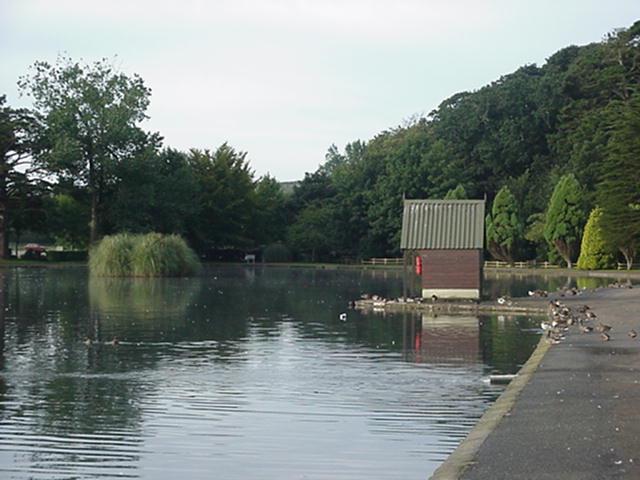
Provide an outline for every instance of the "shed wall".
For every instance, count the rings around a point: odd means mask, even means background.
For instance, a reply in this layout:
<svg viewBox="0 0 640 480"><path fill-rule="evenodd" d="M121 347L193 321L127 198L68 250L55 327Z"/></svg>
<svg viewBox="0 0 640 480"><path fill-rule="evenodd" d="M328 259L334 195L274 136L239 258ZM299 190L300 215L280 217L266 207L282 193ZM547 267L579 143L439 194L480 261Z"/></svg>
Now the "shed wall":
<svg viewBox="0 0 640 480"><path fill-rule="evenodd" d="M443 249L439 250L421 250L420 254L422 258L422 290L439 289L481 290L481 276L482 250L478 249L455 250L451 249Z"/></svg>

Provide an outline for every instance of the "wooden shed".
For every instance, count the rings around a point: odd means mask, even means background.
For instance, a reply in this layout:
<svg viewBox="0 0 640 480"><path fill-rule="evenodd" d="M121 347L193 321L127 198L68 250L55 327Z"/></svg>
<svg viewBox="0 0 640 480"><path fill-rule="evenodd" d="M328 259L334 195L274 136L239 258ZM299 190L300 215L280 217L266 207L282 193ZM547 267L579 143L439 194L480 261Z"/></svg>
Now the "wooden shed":
<svg viewBox="0 0 640 480"><path fill-rule="evenodd" d="M409 258L413 260L416 274L420 276L420 284L423 297L480 299L481 294L484 236L484 222L485 200L405 200L401 238L401 246L405 259Z"/></svg>

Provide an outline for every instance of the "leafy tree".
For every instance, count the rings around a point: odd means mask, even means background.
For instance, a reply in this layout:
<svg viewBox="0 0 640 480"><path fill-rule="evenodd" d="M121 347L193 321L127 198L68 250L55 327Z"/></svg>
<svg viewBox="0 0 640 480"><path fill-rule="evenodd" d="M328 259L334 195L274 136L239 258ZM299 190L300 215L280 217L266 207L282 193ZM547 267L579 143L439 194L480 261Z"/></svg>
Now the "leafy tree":
<svg viewBox="0 0 640 480"><path fill-rule="evenodd" d="M466 199L468 198L466 191L463 185L462 184L458 184L454 189L450 189L446 194L443 199L449 200Z"/></svg>
<svg viewBox="0 0 640 480"><path fill-rule="evenodd" d="M194 173L188 161L187 155L174 149L166 149L160 152L151 151L133 158L116 166L114 173L115 182L105 194L104 223L103 227L105 232L116 233L124 231L135 233L157 232L183 234L198 212L199 207L195 200L199 192ZM135 209L130 208L135 204Z"/></svg>
<svg viewBox="0 0 640 480"><path fill-rule="evenodd" d="M640 96L636 95L629 102L616 102L613 107L617 113L616 118L611 126L613 132L608 144L606 160L602 165L602 180L598 186L598 199L603 209L602 218L602 226L606 240L612 247L621 251L625 258L628 269L632 266L640 241L640 172Z"/></svg>
<svg viewBox="0 0 640 480"><path fill-rule="evenodd" d="M8 236L7 231L11 222L11 217L9 213L12 199L25 204L25 199L16 199L16 194L19 190L24 192L25 188L17 189L16 184L25 186L29 178L22 172L18 171L18 167L23 167L29 164L29 157L32 146L32 135L35 124L35 119L30 111L23 109L14 109L6 105L6 99L5 95L0 95L0 258L8 258ZM15 221L14 228L21 222Z"/></svg>
<svg viewBox="0 0 640 480"><path fill-rule="evenodd" d="M255 203L254 230L253 238L257 244L265 245L284 240L286 233L286 228L287 218L286 213L285 198L279 183L272 177L267 175L259 179L255 186Z"/></svg>
<svg viewBox="0 0 640 480"><path fill-rule="evenodd" d="M572 268L573 261L578 252L578 243L582 236L582 228L584 224L583 194L582 189L573 173L562 176L555 187L548 206L544 231L545 240L552 244L567 264L568 268Z"/></svg>
<svg viewBox="0 0 640 480"><path fill-rule="evenodd" d="M47 230L53 237L58 245L72 249L86 249L88 242L88 234L87 221L90 215L89 208L87 203L76 198L68 193L58 193L46 199L45 204L45 208L47 220Z"/></svg>
<svg viewBox="0 0 640 480"><path fill-rule="evenodd" d="M612 266L615 259L611 247L607 244L602 227L601 222L603 212L601 208L596 208L591 211L585 227L580 249L580 256L577 263L577 268L585 270L592 270L608 268Z"/></svg>
<svg viewBox="0 0 640 480"><path fill-rule="evenodd" d="M255 199L253 173L246 159L246 153L237 151L225 142L213 152L208 151L192 150L187 157L194 174L198 192L195 201L199 208L198 214L189 227L189 236L194 246L199 249L231 247L246 247L252 245L251 232L251 221L254 217Z"/></svg>
<svg viewBox="0 0 640 480"><path fill-rule="evenodd" d="M55 65L44 62L36 62L32 67L31 74L21 77L19 84L21 91L33 97L35 109L42 121L38 150L33 152L36 159L51 172L63 178L69 178L88 189L90 199L90 240L93 244L98 239L101 208L108 185L114 181L115 167L121 162L128 160L149 148L155 148L161 141L157 134L147 134L138 125L147 118L145 113L149 103L150 91L138 75L129 76L115 71L108 61L102 60L91 65L82 65L66 57L60 57Z"/></svg>
<svg viewBox="0 0 640 480"><path fill-rule="evenodd" d="M335 230L333 227L334 213L331 204L325 202L321 204L317 203L309 205L301 212L295 222L290 228L288 234L288 243L292 246L294 250L307 256L313 262L331 257L335 249Z"/></svg>
<svg viewBox="0 0 640 480"><path fill-rule="evenodd" d="M491 213L486 217L486 230L487 246L492 256L502 261L511 262L513 261L516 246L521 239L522 233L522 226L518 217L518 211L516 200L507 186L500 189L493 202Z"/></svg>

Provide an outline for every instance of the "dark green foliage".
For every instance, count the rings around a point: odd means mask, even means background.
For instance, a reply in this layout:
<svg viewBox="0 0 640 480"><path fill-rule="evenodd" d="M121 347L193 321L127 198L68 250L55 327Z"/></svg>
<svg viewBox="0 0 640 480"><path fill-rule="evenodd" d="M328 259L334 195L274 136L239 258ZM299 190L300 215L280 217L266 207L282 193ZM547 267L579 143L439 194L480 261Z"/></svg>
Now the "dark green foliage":
<svg viewBox="0 0 640 480"><path fill-rule="evenodd" d="M300 213L296 221L290 228L288 234L288 244L304 259L312 261L323 260L329 260L335 257L336 239L336 232L334 228L333 209L333 205L327 204L313 203L304 208Z"/></svg>
<svg viewBox="0 0 640 480"><path fill-rule="evenodd" d="M276 179L268 175L261 178L255 185L255 211L253 225L254 230L253 234L253 238L256 244L264 245L283 240L285 235L287 219L284 195L280 186Z"/></svg>
<svg viewBox="0 0 640 480"><path fill-rule="evenodd" d="M544 232L545 240L556 248L570 269L578 253L578 249L585 220L583 193L582 188L573 174L569 174L562 177L554 189L547 211Z"/></svg>
<svg viewBox="0 0 640 480"><path fill-rule="evenodd" d="M458 199L459 200L468 198L466 191L463 185L459 184L455 188L448 191L444 197L445 200L454 200Z"/></svg>
<svg viewBox="0 0 640 480"><path fill-rule="evenodd" d="M603 41L582 47L571 46L554 53L543 66L527 65L476 91L455 93L426 117L383 131L370 140L347 143L343 151L332 144L320 169L307 175L286 198L273 178L267 176L255 182L245 154L225 144L213 152L194 150L186 154L170 150L157 153L158 137L144 133L137 125L144 117L150 94L140 78L118 74L104 61L88 67L63 59L54 66L37 62L31 75L22 81L23 90L34 96L42 124L41 134L30 145L35 159L60 181L45 197L68 195L85 207L76 209L78 222L68 221L76 243L88 210L94 233L99 215L104 232L179 232L202 253L214 249L244 250L285 240L299 258L333 260L398 255L403 198L484 198L502 208L497 215L492 211L487 226L488 247L496 257L511 259L515 256L545 258L561 255L569 265L577 255L584 213L598 204L604 208L602 222L607 241L621 250L630 263L638 247L638 159L640 62L640 21L626 30L615 31ZM555 185L567 184L567 174L583 187L577 192L552 193ZM511 193L507 202L500 198L499 189L506 186ZM57 227L56 237L71 236L69 231ZM124 128L110 128L127 118ZM96 124L103 136L91 135ZM18 218L16 232L26 227ZM128 94L126 106L120 101Z"/></svg>
<svg viewBox="0 0 640 480"><path fill-rule="evenodd" d="M90 215L89 208L86 202L82 202L70 194L63 193L59 193L45 199L45 205L47 217L47 230L53 237L58 245L68 248L87 248L89 241L89 229L88 227Z"/></svg>
<svg viewBox="0 0 640 480"><path fill-rule="evenodd" d="M98 240L99 217L106 186L113 181L117 165L157 145L160 139L158 135L148 135L137 125L147 118L145 113L149 103L150 91L138 75L130 76L115 71L112 65L104 59L91 65L83 65L65 57L60 57L55 65L44 62L36 62L32 67L31 74L21 78L19 84L21 91L33 97L35 108L42 122L42 127L39 132L37 146L33 152L35 159L48 170L62 178L69 178L87 188L91 199L90 241Z"/></svg>
<svg viewBox="0 0 640 480"><path fill-rule="evenodd" d="M95 276L118 277L125 277L190 276L196 274L200 267L199 261L196 255L187 245L182 238L176 235L163 235L156 233L143 235L120 234L112 236L106 236L90 251L89 266L91 274Z"/></svg>
<svg viewBox="0 0 640 480"><path fill-rule="evenodd" d="M501 188L494 200L491 212L486 219L486 231L487 247L493 257L502 261L513 262L516 246L521 241L522 235L522 226L519 218L516 200L507 186Z"/></svg>
<svg viewBox="0 0 640 480"><path fill-rule="evenodd" d="M83 262L87 261L88 257L88 251L84 250L78 251L61 251L51 250L47 252L47 260L55 262Z"/></svg>
<svg viewBox="0 0 640 480"><path fill-rule="evenodd" d="M35 118L31 112L25 109L14 109L5 105L6 99L5 95L0 95L0 258L6 258L8 254L8 230L11 226L18 237L20 231L24 229L25 211L26 206L30 205L33 212L33 197L34 189L31 181L24 171L29 164L29 157L34 148L33 138L36 122ZM11 211L17 213L16 218L12 218Z"/></svg>
<svg viewBox="0 0 640 480"><path fill-rule="evenodd" d="M613 266L615 260L611 246L607 244L602 227L602 216L603 212L601 208L594 208L591 212L585 227L580 249L580 255L577 264L577 268L585 270L590 270L610 268Z"/></svg>
<svg viewBox="0 0 640 480"><path fill-rule="evenodd" d="M601 171L602 180L598 186L598 200L603 209L602 224L605 240L614 248L623 253L629 269L633 263L640 244L640 97L634 96L629 102L616 102L612 107L616 113L615 119L610 125L612 133L608 145L606 158Z"/></svg>
<svg viewBox="0 0 640 480"><path fill-rule="evenodd" d="M106 232L115 232L126 231L136 233L155 232L185 234L188 226L198 212L199 206L195 200L198 194L198 185L186 154L172 149L166 149L160 152L148 151L116 166L114 173L116 181L107 194L108 201L104 207L104 223L103 227Z"/></svg>
<svg viewBox="0 0 640 480"><path fill-rule="evenodd" d="M287 246L279 242L268 245L263 252L263 261L268 263L289 262L292 260L292 256L291 252Z"/></svg>
<svg viewBox="0 0 640 480"><path fill-rule="evenodd" d="M194 199L198 211L188 229L188 236L192 244L199 250L205 250L214 247L247 247L253 243L251 227L251 222L254 218L255 197L253 175L246 158L246 152L239 152L225 143L213 152L208 151L192 150L188 156L188 161L193 173L197 187L197 194Z"/></svg>

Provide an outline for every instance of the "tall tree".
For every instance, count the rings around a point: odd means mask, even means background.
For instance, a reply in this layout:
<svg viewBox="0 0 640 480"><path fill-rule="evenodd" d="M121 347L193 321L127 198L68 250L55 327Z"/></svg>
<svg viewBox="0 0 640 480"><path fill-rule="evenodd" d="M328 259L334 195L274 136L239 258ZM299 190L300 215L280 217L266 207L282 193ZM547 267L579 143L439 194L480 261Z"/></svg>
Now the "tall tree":
<svg viewBox="0 0 640 480"><path fill-rule="evenodd" d="M88 189L90 197L90 239L92 243L98 239L101 207L105 190L114 178L114 171L117 164L139 154L147 148L155 148L160 142L160 135L145 133L138 125L147 118L145 111L149 104L150 90L138 75L128 76L115 70L106 59L85 66L66 57L59 57L55 65L44 62L36 62L28 75L21 77L18 83L22 92L33 97L35 109L42 120L41 149L35 152L35 158L56 175L72 179Z"/></svg>
<svg viewBox="0 0 640 480"><path fill-rule="evenodd" d="M591 211L585 227L580 249L580 254L577 264L577 268L587 270L602 269L611 267L614 262L614 256L610 245L606 241L602 227L602 218L603 210L600 208L596 208Z"/></svg>
<svg viewBox="0 0 640 480"><path fill-rule="evenodd" d="M279 183L273 177L266 175L259 179L255 186L255 203L254 230L253 237L257 244L264 245L274 242L283 240L286 233L286 226L287 220L285 206L285 198Z"/></svg>
<svg viewBox="0 0 640 480"><path fill-rule="evenodd" d="M189 154L188 159L194 173L198 191L195 201L200 207L198 215L189 227L190 237L195 247L201 250L210 248L231 247L247 247L252 245L251 221L254 217L255 197L253 173L246 158L246 152L240 152L225 143L213 152L208 151L192 150Z"/></svg>
<svg viewBox="0 0 640 480"><path fill-rule="evenodd" d="M196 201L198 189L194 173L188 161L187 155L174 149L165 149L159 152L151 151L146 154L136 156L129 161L120 163L115 170L115 182L105 194L106 204L104 209L103 226L106 234L124 231L134 232L186 233L187 227L197 215L199 207ZM137 206L132 210L131 205Z"/></svg>
<svg viewBox="0 0 640 480"><path fill-rule="evenodd" d="M29 156L32 148L32 135L35 124L35 119L30 111L23 109L15 109L6 105L6 99L5 95L0 95L0 258L8 258L8 230L10 222L10 200L12 187L18 183L24 186L27 176L17 170L17 167L27 165L30 160Z"/></svg>
<svg viewBox="0 0 640 480"><path fill-rule="evenodd" d="M486 219L486 230L487 246L491 254L496 258L503 261L509 262L513 261L517 243L521 240L522 234L522 225L520 221L517 204L515 199L508 187L504 186L500 190L493 201L492 210Z"/></svg>
<svg viewBox="0 0 640 480"><path fill-rule="evenodd" d="M572 268L573 262L578 252L578 248L585 219L582 188L573 174L567 174L562 177L556 185L550 200L547 212L544 233L545 239L556 248L558 252L567 264L568 268Z"/></svg>
<svg viewBox="0 0 640 480"><path fill-rule="evenodd" d="M602 224L605 237L609 244L623 253L629 269L633 264L640 241L640 95L635 95L629 102L616 102L611 107L616 110L615 120L611 127L613 132L607 146L606 160L601 167L602 180L598 186L598 200L603 209Z"/></svg>

